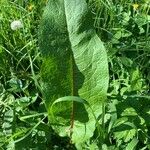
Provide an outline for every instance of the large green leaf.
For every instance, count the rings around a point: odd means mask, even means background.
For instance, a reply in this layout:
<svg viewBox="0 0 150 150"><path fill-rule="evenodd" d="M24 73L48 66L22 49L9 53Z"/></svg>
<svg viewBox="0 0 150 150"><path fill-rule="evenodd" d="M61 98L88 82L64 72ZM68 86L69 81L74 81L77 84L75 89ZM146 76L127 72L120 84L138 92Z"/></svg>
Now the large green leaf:
<svg viewBox="0 0 150 150"><path fill-rule="evenodd" d="M95 115L97 119L101 115L102 111L102 104L106 99L106 94L108 86L108 68L107 55L103 44L97 35L93 27L93 20L90 12L89 12L86 0L50 0L44 12L43 18L40 27L40 34L39 39L40 47L43 57L43 63L41 71L41 74L43 82L43 93L48 114L50 123L57 132L62 136L66 136L70 132L73 142L77 143L81 143L92 137L94 131L96 126ZM51 113L51 107L55 100L65 96L76 96L80 97L85 100L90 104L90 108L84 105L84 103L75 101L64 101L57 103L53 106L53 113ZM92 108L93 112L89 109ZM54 119L53 114L55 117Z"/></svg>

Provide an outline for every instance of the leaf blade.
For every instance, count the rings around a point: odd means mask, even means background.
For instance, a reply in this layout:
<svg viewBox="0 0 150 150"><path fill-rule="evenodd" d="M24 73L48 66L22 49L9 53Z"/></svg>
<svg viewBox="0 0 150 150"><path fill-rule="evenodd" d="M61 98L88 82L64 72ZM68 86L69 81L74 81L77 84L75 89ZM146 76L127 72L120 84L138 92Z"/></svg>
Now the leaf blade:
<svg viewBox="0 0 150 150"><path fill-rule="evenodd" d="M50 108L55 102L55 100L61 97L72 95L73 96L78 96L88 101L89 104L94 112L97 119L102 112L102 103L105 102L108 85L108 68L107 55L103 44L97 35L93 27L93 22L92 17L89 11L85 0L63 0L65 1L56 0L55 2L51 0L48 4L43 17L43 22L41 26L41 33L40 37L41 41L41 48L43 53L44 61L42 69L42 75L44 88L43 88L46 106L49 114L49 119L51 122ZM71 114L71 109L73 106L74 118L74 125L72 137L73 142L77 143L81 143L92 137L94 131L96 126L96 122L94 117L89 107L77 103L73 103L73 105L61 103L57 108L56 106L54 111L57 115L57 119L61 122L66 122L66 126L62 127L54 127L59 133L60 135L65 136L65 132L68 127L69 129L69 123L70 117L66 114Z"/></svg>

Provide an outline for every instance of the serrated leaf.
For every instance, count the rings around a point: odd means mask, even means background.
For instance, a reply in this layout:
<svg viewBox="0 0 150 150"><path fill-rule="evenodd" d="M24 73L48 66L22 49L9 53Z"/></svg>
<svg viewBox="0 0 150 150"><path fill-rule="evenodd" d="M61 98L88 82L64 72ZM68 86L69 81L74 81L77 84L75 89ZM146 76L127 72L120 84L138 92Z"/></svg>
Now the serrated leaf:
<svg viewBox="0 0 150 150"><path fill-rule="evenodd" d="M119 126L128 121L128 118L127 117L123 117L118 119L117 119L113 126L113 128L115 128Z"/></svg>
<svg viewBox="0 0 150 150"><path fill-rule="evenodd" d="M138 115L135 109L131 107L129 107L125 109L124 110L121 114L121 116L135 116L136 117Z"/></svg>
<svg viewBox="0 0 150 150"><path fill-rule="evenodd" d="M67 130L71 127L73 131L72 137L72 141L76 143L81 143L85 141L90 138L93 134L96 125L96 121L92 113L89 108L85 106L81 103L75 102L70 103L62 102L55 107L54 112L57 114L56 117L57 122L53 121L50 111L51 106L55 100L61 97L68 96L77 96L88 101L89 104L94 111L95 116L98 117L102 112L102 104L106 99L106 94L108 86L108 72L107 57L105 49L102 42L97 35L93 27L93 20L89 11L85 0L50 0L46 8L44 13L40 31L40 48L42 52L43 56L43 64L41 72L42 77L43 81L43 93L47 110L49 114L49 120L55 130L62 136L67 136ZM73 123L73 126L69 125Z"/></svg>
<svg viewBox="0 0 150 150"><path fill-rule="evenodd" d="M10 110L6 111L4 115L4 119L2 127L3 128L3 132L5 135L6 136L11 136L11 135L13 132L13 124L14 116L14 112L11 108Z"/></svg>
<svg viewBox="0 0 150 150"><path fill-rule="evenodd" d="M18 79L16 78L17 77L13 78L8 81L9 85L11 88L7 90L15 92L20 92L22 90L23 84L22 86L22 81Z"/></svg>
<svg viewBox="0 0 150 150"><path fill-rule="evenodd" d="M120 140L122 139L124 142L129 142L132 138L133 140L133 136L134 138L137 132L137 130L135 126L133 126L135 125L129 122L124 122L126 123L122 123L118 126L116 126L118 127L114 129L114 133L115 139Z"/></svg>
<svg viewBox="0 0 150 150"><path fill-rule="evenodd" d="M5 140L6 142L6 137L4 133L0 130L0 146L1 148L4 143ZM1 150L1 149L0 148L0 150Z"/></svg>
<svg viewBox="0 0 150 150"><path fill-rule="evenodd" d="M139 92L142 88L142 82L140 73L139 68L135 68L137 69L132 70L131 75L131 80L130 78L131 82L131 90L135 90L135 91L139 90Z"/></svg>

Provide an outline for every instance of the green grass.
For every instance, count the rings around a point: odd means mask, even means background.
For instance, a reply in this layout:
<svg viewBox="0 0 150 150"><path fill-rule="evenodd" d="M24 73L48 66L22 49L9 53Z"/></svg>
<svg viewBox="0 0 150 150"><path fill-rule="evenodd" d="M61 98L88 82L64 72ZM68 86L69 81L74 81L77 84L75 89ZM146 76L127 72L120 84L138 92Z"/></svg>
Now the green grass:
<svg viewBox="0 0 150 150"><path fill-rule="evenodd" d="M91 10L95 21L94 26L98 34L104 43L107 49L109 64L110 81L108 93L108 99L104 116L105 117L103 131L104 134L105 132L103 149L117 149L117 147L122 150L136 145L136 149L150 149L150 124L148 120L150 120L150 55L150 30L149 26L150 18L150 3L148 0L135 2L140 6L134 11L134 2L122 0L121 1L105 0L89 0ZM40 55L38 44L38 28L46 2L41 0L34 1L14 0L1 0L0 3L0 73L0 150L8 149L9 150L16 149L20 150L37 149L42 150L49 149L60 150L64 149L66 150L75 149L68 138L60 138L47 123L47 116L44 104L42 100L40 73L40 67L42 63L42 59ZM11 22L15 20L20 20L23 24L23 28L13 31L10 27ZM91 141L87 144L86 150L90 147L96 148L98 143L97 139L91 140L96 142L90 145Z"/></svg>
<svg viewBox="0 0 150 150"><path fill-rule="evenodd" d="M39 0L35 2L36 1L12 1L2 0L0 3L1 6L0 11L1 20L0 25L1 30L0 34L1 38L0 53L0 119L0 149L38 149L42 150L49 149L62 149L62 147L70 149L69 139L64 138L62 143L61 141L62 139L52 131L51 127L47 126L47 116L46 112L45 107L42 100L40 82L40 67L42 62L41 59L38 44L38 28L43 11L46 1ZM13 31L10 26L11 22L15 20L19 20L23 23L23 28Z"/></svg>

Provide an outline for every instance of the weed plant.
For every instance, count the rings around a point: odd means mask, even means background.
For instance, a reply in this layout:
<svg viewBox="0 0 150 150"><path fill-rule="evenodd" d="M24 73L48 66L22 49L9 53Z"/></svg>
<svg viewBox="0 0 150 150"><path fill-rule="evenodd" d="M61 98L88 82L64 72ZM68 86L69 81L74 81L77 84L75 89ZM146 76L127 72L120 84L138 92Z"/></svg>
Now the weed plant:
<svg viewBox="0 0 150 150"><path fill-rule="evenodd" d="M104 42L107 49L109 59L110 83L108 93L108 105L107 109L109 113L104 114L107 116L109 114L110 118L110 122L107 124L106 129L107 134L106 139L109 135L110 142L109 140L111 146L113 142L120 149L149 149L149 139L150 141L149 132L150 125L146 122L150 119L149 112L150 109L149 104L149 100L150 89L149 85L150 81L149 75L150 61L149 63L150 53L150 49L149 44L150 40L149 35L150 34L149 27L149 1L121 1L104 1L100 0L98 1L93 1L91 6L95 17L95 27L97 30L97 32ZM111 147L110 145L111 149L116 147L115 146Z"/></svg>
<svg viewBox="0 0 150 150"><path fill-rule="evenodd" d="M104 134L104 139L102 149L115 150L140 150L150 149L150 86L150 30L149 26L150 20L150 3L148 0L138 1L120 0L122 1L106 0L88 0L90 9L93 14L94 26L99 36L107 49L109 64L109 70L110 82L108 92L108 99L105 105L104 120L105 124L102 129ZM60 150L75 149L75 147L70 143L68 138L62 138L58 136L48 124L46 109L42 99L41 90L40 69L42 61L39 50L38 43L38 29L43 11L47 1L37 0L38 1L28 0L0 0L0 43L1 41L0 50L0 150L14 150L12 149L21 150L36 149L43 150L49 149ZM92 150L99 149L98 140L93 138L98 133L95 133L92 140L87 142L83 149L88 149ZM20 20L24 27L13 31L10 26L11 22L15 20ZM91 141L96 142L91 144Z"/></svg>

